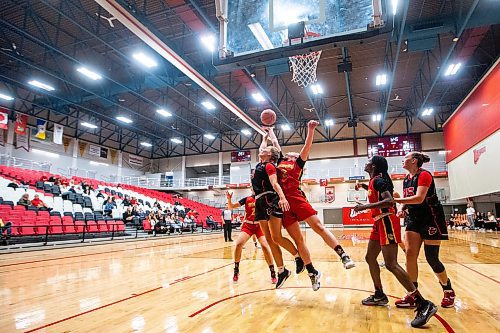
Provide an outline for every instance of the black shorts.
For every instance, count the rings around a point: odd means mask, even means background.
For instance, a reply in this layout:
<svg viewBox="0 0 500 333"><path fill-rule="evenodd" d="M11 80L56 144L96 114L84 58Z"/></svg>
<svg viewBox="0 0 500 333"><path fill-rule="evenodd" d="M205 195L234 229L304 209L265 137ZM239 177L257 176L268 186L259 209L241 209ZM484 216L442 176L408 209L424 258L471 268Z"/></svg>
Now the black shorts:
<svg viewBox="0 0 500 333"><path fill-rule="evenodd" d="M448 240L448 234L447 230L446 221L442 207L436 209L432 214L428 214L421 216L413 216L411 215L405 218L406 231L412 231L420 234L423 240Z"/></svg>
<svg viewBox="0 0 500 333"><path fill-rule="evenodd" d="M278 204L279 200L279 196L275 193L270 193L258 198L256 201L255 210L255 221L268 220L272 216L279 218L283 218L283 213L281 209Z"/></svg>

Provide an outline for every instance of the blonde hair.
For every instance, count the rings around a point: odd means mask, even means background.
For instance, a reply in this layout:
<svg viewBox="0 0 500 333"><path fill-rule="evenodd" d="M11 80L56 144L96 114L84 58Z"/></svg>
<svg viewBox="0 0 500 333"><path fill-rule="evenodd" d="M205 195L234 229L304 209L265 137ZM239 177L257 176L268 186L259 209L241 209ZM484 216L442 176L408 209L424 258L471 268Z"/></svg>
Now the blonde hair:
<svg viewBox="0 0 500 333"><path fill-rule="evenodd" d="M417 159L417 166L420 167L425 163L429 162L430 161L430 157L426 154L421 152L413 152L409 154L411 157Z"/></svg>
<svg viewBox="0 0 500 333"><path fill-rule="evenodd" d="M270 154L271 152L270 160L276 162L277 162L280 156L280 152L277 147L272 146L274 147L270 147Z"/></svg>

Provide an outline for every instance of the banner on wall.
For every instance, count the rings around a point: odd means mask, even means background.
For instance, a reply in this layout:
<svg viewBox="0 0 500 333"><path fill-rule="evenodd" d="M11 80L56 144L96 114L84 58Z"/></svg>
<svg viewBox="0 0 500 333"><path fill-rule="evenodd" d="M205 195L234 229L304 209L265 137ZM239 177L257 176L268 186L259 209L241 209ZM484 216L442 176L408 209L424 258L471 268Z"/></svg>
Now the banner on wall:
<svg viewBox="0 0 500 333"><path fill-rule="evenodd" d="M142 157L133 155L129 155L129 164L139 166L143 166L143 159Z"/></svg>
<svg viewBox="0 0 500 333"><path fill-rule="evenodd" d="M8 128L8 110L0 107L0 129L3 130L7 130Z"/></svg>
<svg viewBox="0 0 500 333"><path fill-rule="evenodd" d="M326 179L320 179L320 186L322 187L326 187L328 184L328 180Z"/></svg>
<svg viewBox="0 0 500 333"><path fill-rule="evenodd" d="M63 144L63 138L64 126L57 124L54 125L53 138L53 142L56 144Z"/></svg>
<svg viewBox="0 0 500 333"><path fill-rule="evenodd" d="M355 212L353 208L355 207L343 207L342 209L343 223L345 225L372 225L373 223L372 215L370 210L363 211L359 212Z"/></svg>
<svg viewBox="0 0 500 333"><path fill-rule="evenodd" d="M108 155L108 149L96 145L90 144L88 154L89 152L89 155L97 156L104 159L107 159Z"/></svg>
<svg viewBox="0 0 500 333"><path fill-rule="evenodd" d="M29 151L29 140L30 136L26 135L24 135L16 134L16 142L15 147L16 149L20 149L21 148L27 150L25 151Z"/></svg>
<svg viewBox="0 0 500 333"><path fill-rule="evenodd" d="M335 200L335 186L326 186L325 189L325 202L329 203L333 203Z"/></svg>
<svg viewBox="0 0 500 333"><path fill-rule="evenodd" d="M15 127L15 133L19 135L26 135L27 129L27 122L28 118L27 115L19 114L19 112L16 116Z"/></svg>
<svg viewBox="0 0 500 333"><path fill-rule="evenodd" d="M106 148L101 147L99 156L104 159L107 159L108 157L108 149Z"/></svg>
<svg viewBox="0 0 500 333"><path fill-rule="evenodd" d="M45 140L46 138L46 131L47 121L41 119L37 119L36 132L35 137L41 140Z"/></svg>
<svg viewBox="0 0 500 333"><path fill-rule="evenodd" d="M67 152L72 139L68 137L64 137L64 135L62 139L65 152Z"/></svg>
<svg viewBox="0 0 500 333"><path fill-rule="evenodd" d="M7 131L6 131L2 129L0 129L0 146L5 146L5 136Z"/></svg>

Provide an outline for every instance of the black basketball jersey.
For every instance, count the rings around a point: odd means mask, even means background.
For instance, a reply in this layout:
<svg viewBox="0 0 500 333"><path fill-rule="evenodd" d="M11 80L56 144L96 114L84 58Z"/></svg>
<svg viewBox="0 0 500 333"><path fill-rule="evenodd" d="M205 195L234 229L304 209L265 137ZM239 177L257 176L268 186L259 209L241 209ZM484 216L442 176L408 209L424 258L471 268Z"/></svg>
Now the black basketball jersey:
<svg viewBox="0 0 500 333"><path fill-rule="evenodd" d="M417 173L411 178L409 174L404 178L403 185L404 197L410 197L416 194L418 186L424 186L429 187L424 201L420 204L410 204L406 205L410 216L415 216L434 215L436 211L436 208L442 208L441 204L438 198L433 177L429 171L420 168Z"/></svg>
<svg viewBox="0 0 500 333"><path fill-rule="evenodd" d="M276 174L276 167L272 163L268 162L262 162L257 164L254 171L252 175L252 185L255 195L259 195L261 193L268 191L274 191L274 190L269 179L270 174ZM274 173L273 172L274 169Z"/></svg>

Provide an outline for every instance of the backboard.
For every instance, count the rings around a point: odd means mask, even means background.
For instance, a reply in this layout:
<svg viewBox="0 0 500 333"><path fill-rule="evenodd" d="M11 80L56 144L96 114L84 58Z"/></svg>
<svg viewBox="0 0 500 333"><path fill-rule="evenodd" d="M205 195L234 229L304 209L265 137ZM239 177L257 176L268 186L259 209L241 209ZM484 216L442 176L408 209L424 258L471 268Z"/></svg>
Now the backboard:
<svg viewBox="0 0 500 333"><path fill-rule="evenodd" d="M367 31L369 25L372 21L373 9L372 0L247 0L228 0L227 19L227 48L235 57L288 46L288 25L302 21L305 22L307 36L305 40L299 42L307 43L314 40ZM290 44L298 42L292 40Z"/></svg>

